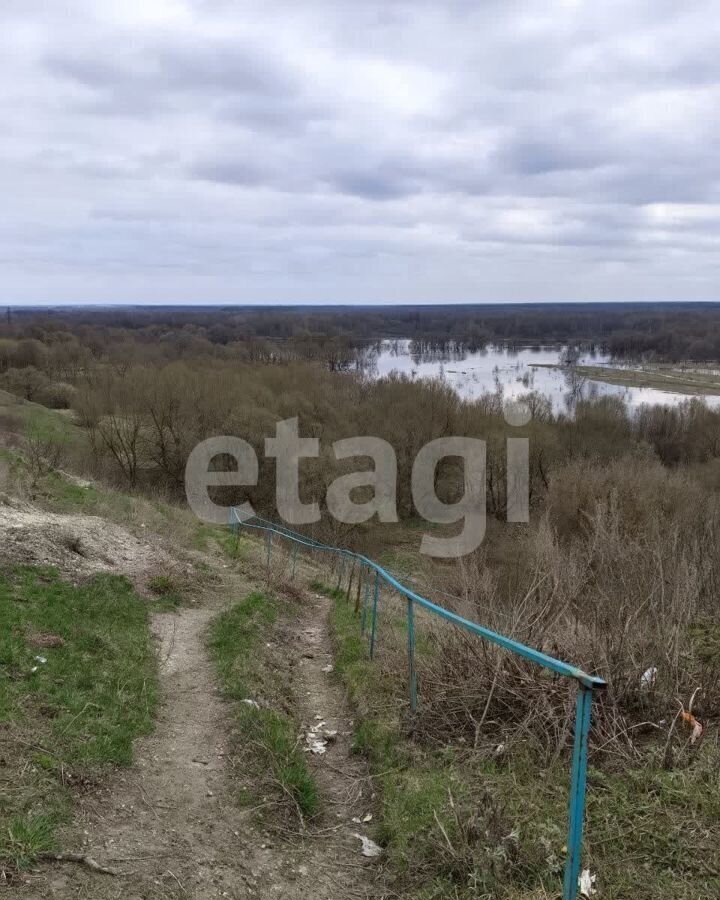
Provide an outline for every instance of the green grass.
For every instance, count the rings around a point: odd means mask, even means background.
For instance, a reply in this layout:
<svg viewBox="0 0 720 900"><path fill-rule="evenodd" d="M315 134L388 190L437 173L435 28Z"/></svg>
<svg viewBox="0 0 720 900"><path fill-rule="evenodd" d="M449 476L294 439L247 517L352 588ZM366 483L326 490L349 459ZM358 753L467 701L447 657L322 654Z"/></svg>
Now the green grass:
<svg viewBox="0 0 720 900"><path fill-rule="evenodd" d="M183 590L173 577L165 575L159 574L149 578L147 582L148 588L155 597L154 608L163 611L170 611L178 609L184 602Z"/></svg>
<svg viewBox="0 0 720 900"><path fill-rule="evenodd" d="M173 529L172 515L178 512L167 504L122 492L101 484L81 484L59 472L51 472L37 481L36 501L53 512L67 514L93 515L108 519L123 525L137 525L142 523L149 529L158 533Z"/></svg>
<svg viewBox="0 0 720 900"><path fill-rule="evenodd" d="M0 839L0 861L9 861L19 870L28 868L41 854L49 852L54 848L54 834L58 821L57 814L40 814L27 816L15 816L11 818L6 831Z"/></svg>
<svg viewBox="0 0 720 900"><path fill-rule="evenodd" d="M456 826L450 805L450 795L456 805L464 802L466 792L454 769L437 757L421 755L406 738L394 698L394 686L378 664L369 660L367 642L360 634L359 623L352 604L346 602L344 592L326 588L317 581L312 587L335 598L331 622L335 645L335 669L346 685L356 711L355 731L353 749L367 758L381 795L381 812L374 837L383 844L392 870L397 877L424 877L430 866L440 897L450 884L441 866L432 867L430 862L439 847L442 856L443 829L449 838Z"/></svg>
<svg viewBox="0 0 720 900"><path fill-rule="evenodd" d="M292 719L277 707L284 698L285 688L267 655L266 642L277 619L278 610L274 600L260 593L254 593L221 615L213 625L210 637L210 646L217 665L224 692L235 704L238 741L251 760L253 773L261 785L270 773L270 779L295 805L301 815L310 817L318 813L319 801L317 787L298 739L298 730ZM243 701L252 700L258 707Z"/></svg>
<svg viewBox="0 0 720 900"><path fill-rule="evenodd" d="M331 587L316 578L310 584L311 589L332 599L343 600L346 598L346 591L338 587Z"/></svg>
<svg viewBox="0 0 720 900"><path fill-rule="evenodd" d="M422 752L407 739L397 708L395 686L379 665L369 660L366 641L360 634L358 618L342 592L329 589L317 581L312 587L336 598L331 620L335 646L335 669L345 683L356 710L354 750L367 758L381 795L381 812L374 836L385 848L391 870L398 880L414 885L424 882L424 897L447 897L456 885L458 868L467 860L467 839L462 826L463 818L470 814L470 794L458 768L441 755ZM494 868L483 852L478 868L484 870L483 879L495 882Z"/></svg>
<svg viewBox="0 0 720 900"><path fill-rule="evenodd" d="M219 547L227 557L233 560L244 559L249 539L243 535L232 532L228 526L211 525L200 521L196 521L192 537L192 543L195 549L205 552L209 551L213 545Z"/></svg>
<svg viewBox="0 0 720 900"><path fill-rule="evenodd" d="M53 501L61 511L69 513L73 512L91 515L101 511L109 492L100 491L93 485L82 485L68 479L56 472L51 472L40 482L47 499Z"/></svg>
<svg viewBox="0 0 720 900"><path fill-rule="evenodd" d="M9 783L0 793L0 810L8 825L0 829L0 859L22 867L31 863L35 856L53 846L55 829L70 816L72 805L72 784L99 778L109 766L131 764L133 739L151 730L156 699L156 671L149 636L146 605L124 577L98 576L78 588L63 581L50 569L20 568L0 574L0 727L7 736L7 756L0 777ZM44 646L50 636L55 646Z"/></svg>
<svg viewBox="0 0 720 900"><path fill-rule="evenodd" d="M565 753L551 766L543 766L521 740L510 754L487 758L448 738L445 748L427 747L413 740L396 709L406 690L403 661L386 658L404 651L385 642L377 660L371 663L352 603L346 602L344 593L315 582L311 587L336 599L331 619L336 651L336 671L344 681L356 710L354 748L367 757L381 803L374 836L385 848L389 871L399 895L417 900L489 898L548 900L560 894L565 853L570 761ZM688 766L666 772L654 758L601 768L591 759L583 864L598 876L599 895L604 900L676 900L709 900L720 896L720 753L716 736L709 736ZM715 652L715 633L697 635L708 643L708 652Z"/></svg>
<svg viewBox="0 0 720 900"><path fill-rule="evenodd" d="M55 431L60 431L70 443L80 439L82 430L75 425L71 416L56 410L50 409L41 404L19 398L5 391L0 390L0 414L8 414L15 418L21 430L32 424L42 428L49 428Z"/></svg>
<svg viewBox="0 0 720 900"><path fill-rule="evenodd" d="M51 471L35 480L32 493L34 502L53 512L65 514L97 515L125 523L137 519L136 506L140 503L145 507L151 507L160 509L160 505L151 503L98 484L82 484L58 471ZM9 464L16 488L20 488L20 495L26 494L31 475L27 462L21 454L11 451L0 451L0 458L4 458Z"/></svg>

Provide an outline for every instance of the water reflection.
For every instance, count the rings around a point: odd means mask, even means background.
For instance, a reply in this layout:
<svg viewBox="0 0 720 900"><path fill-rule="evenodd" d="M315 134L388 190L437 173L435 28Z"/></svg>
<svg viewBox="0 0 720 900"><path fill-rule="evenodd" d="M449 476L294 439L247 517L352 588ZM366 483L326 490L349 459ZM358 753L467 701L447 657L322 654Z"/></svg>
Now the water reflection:
<svg viewBox="0 0 720 900"><path fill-rule="evenodd" d="M361 362L362 368L374 377L383 377L395 372L414 378L442 378L465 399L478 399L488 394L500 395L505 400L536 393L548 401L553 412L571 414L580 400L609 396L619 397L632 409L644 404L676 405L689 399L688 395L658 389L607 384L582 377L574 369L575 364L609 365L612 359L595 344L580 348L569 345L525 345L519 344L475 346L456 342L405 340L382 340L367 348ZM709 406L720 406L720 396L705 397Z"/></svg>

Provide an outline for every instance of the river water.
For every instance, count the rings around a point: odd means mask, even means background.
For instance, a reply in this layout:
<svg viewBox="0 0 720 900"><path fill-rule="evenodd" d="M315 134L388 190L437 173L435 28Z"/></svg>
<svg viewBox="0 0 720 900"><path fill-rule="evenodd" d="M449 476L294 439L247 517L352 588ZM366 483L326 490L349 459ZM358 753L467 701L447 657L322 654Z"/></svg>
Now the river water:
<svg viewBox="0 0 720 900"><path fill-rule="evenodd" d="M369 350L366 361L369 369L377 378L396 372L415 378L441 378L466 399L475 399L484 394L501 390L504 398L513 399L533 391L548 397L555 413L571 413L578 394L586 398L608 395L620 396L632 410L643 404L677 405L691 398L687 395L653 388L628 387L584 379L580 385L570 371L544 367L560 364L569 352L566 346L512 347L492 344L473 352L453 346L438 349L422 348L408 340L385 340ZM610 357L598 351L581 352L577 360L578 364L598 366L611 364ZM704 397L709 406L720 407L720 396Z"/></svg>

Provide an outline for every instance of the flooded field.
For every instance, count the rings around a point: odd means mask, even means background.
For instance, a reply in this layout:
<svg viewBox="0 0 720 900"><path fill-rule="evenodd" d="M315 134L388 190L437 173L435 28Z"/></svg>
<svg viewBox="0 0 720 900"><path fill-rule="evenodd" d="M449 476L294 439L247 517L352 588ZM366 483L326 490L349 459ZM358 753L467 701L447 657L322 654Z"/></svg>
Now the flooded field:
<svg viewBox="0 0 720 900"><path fill-rule="evenodd" d="M457 346L429 348L407 340L381 341L367 352L368 369L378 378L396 371L415 378L444 378L463 398L474 399L486 393L502 392L504 397L511 399L535 391L550 399L554 412L571 412L575 398L609 395L620 396L631 409L644 404L676 405L689 399L688 392L662 387L662 375L648 380L653 385L612 383L601 379L604 367L608 369L607 377L616 381L624 379L609 356L599 351L577 352L567 346L512 347L494 344L473 352ZM703 397L710 406L720 406L720 396L711 393L703 394L702 387L697 385L690 395ZM631 382L634 370L625 369Z"/></svg>

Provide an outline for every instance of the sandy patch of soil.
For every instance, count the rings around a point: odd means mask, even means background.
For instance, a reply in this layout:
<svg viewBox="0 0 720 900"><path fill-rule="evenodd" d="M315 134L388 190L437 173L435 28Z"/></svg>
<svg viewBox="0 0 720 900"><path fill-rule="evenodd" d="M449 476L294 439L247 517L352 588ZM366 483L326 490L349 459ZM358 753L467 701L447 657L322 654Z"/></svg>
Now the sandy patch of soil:
<svg viewBox="0 0 720 900"><path fill-rule="evenodd" d="M149 534L147 539L138 538L126 529L103 518L92 516L54 514L0 496L0 565L9 564L46 565L55 567L63 574L71 578L87 576L99 572L111 572L128 576L133 580L139 580L145 572L176 566L173 560Z"/></svg>

